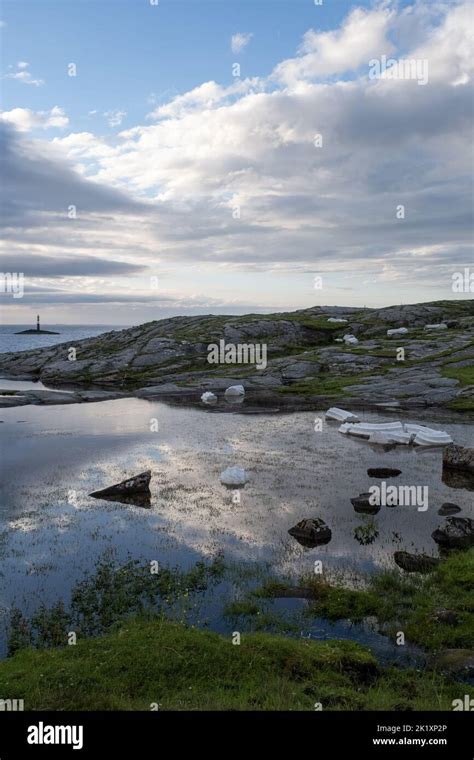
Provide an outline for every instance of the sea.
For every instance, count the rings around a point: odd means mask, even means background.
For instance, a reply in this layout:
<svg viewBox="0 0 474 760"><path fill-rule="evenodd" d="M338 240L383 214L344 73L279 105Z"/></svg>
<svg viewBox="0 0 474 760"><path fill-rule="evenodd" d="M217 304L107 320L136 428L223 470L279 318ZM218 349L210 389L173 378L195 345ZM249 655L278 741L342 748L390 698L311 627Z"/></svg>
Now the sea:
<svg viewBox="0 0 474 760"><path fill-rule="evenodd" d="M85 338L94 337L106 332L123 329L126 326L108 325L74 325L52 324L42 325L43 329L47 329L60 333L56 335L38 334L17 335L16 333L22 330L35 328L32 324L19 324L17 325L0 325L0 353L21 351L50 346L66 342L76 342Z"/></svg>

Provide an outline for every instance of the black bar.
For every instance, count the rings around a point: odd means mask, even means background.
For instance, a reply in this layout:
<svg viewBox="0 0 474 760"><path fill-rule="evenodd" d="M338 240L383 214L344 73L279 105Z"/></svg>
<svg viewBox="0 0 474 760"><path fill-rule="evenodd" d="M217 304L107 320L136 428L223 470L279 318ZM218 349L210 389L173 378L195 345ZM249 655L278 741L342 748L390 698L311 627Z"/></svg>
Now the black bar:
<svg viewBox="0 0 474 760"><path fill-rule="evenodd" d="M346 757L390 757L449 758L453 760L473 760L474 721L470 712L420 712L416 713L364 712L162 712L62 712L34 712L0 713L0 760L14 760L25 755L35 757L104 757L136 757L137 753L151 753L150 757L171 756L188 751L233 758L240 751L243 760L254 754L257 744L265 749L267 758L270 750L281 753L284 747L291 747L291 756L300 755L303 750L311 752L313 758L320 756L323 751L330 751L335 757L344 752ZM43 731L37 738L50 739L50 726L72 727L68 738L79 746L81 737L78 728L82 726L82 748L75 750L71 744L32 744L27 741L28 736L36 738L33 728L43 724Z"/></svg>

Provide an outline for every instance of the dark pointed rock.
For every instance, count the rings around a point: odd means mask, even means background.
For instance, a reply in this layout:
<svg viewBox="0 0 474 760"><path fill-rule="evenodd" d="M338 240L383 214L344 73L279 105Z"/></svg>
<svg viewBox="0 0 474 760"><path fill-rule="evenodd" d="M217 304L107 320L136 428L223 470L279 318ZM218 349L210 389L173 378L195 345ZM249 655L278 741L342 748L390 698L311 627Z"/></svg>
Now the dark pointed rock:
<svg viewBox="0 0 474 760"><path fill-rule="evenodd" d="M149 470L104 489L92 493L89 495L96 498L129 497L139 494L150 495L149 485L151 478L151 471Z"/></svg>

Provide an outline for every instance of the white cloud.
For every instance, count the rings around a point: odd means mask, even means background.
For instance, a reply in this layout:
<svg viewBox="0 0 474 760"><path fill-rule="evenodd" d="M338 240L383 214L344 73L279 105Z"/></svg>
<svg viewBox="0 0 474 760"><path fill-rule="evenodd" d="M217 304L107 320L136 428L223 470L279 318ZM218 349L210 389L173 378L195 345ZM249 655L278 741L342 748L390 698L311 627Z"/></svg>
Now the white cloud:
<svg viewBox="0 0 474 760"><path fill-rule="evenodd" d="M401 17L386 6L351 13L339 29L319 34L308 31L296 56L279 64L269 79L244 80L228 87L209 81L158 106L151 116L158 122L136 125L106 140L84 131L53 140L57 155L68 159L97 183L141 196L154 213L137 211L136 219L128 217L120 236L101 230L99 247L129 259L135 257L175 267L201 266L215 273L237 269L243 273L271 272L273 276L308 275L316 270L348 277L352 287L357 277L394 279L418 289L445 281L449 290L452 264L470 263L468 245L471 235L470 203L472 187L465 168L470 148L472 82L466 5L445 8L446 17L426 15L424 4L413 5L413 48L393 48ZM369 60L382 54L407 57L422 56L429 60L430 80L424 88L409 80L368 79ZM85 252L98 243L93 226L82 232L77 224L73 244ZM406 219L397 221L394 210L402 202L406 208ZM54 226L49 226L47 247L56 236ZM323 147L315 147L315 134L322 134ZM232 210L240 207L240 220L233 217Z"/></svg>
<svg viewBox="0 0 474 760"><path fill-rule="evenodd" d="M233 53L238 54L247 46L251 39L253 35L252 33L237 33L231 36L231 49Z"/></svg>
<svg viewBox="0 0 474 760"><path fill-rule="evenodd" d="M0 120L4 122L13 125L19 132L27 132L34 129L64 128L69 124L69 120L63 109L58 106L54 106L50 111L33 111L29 109L21 108L16 108L9 111L0 112Z"/></svg>
<svg viewBox="0 0 474 760"><path fill-rule="evenodd" d="M104 115L106 118L109 126L112 127L120 126L122 122L124 117L127 115L127 111L117 110L112 110L104 113Z"/></svg>
<svg viewBox="0 0 474 760"><path fill-rule="evenodd" d="M25 61L19 61L16 66L16 70L6 74L4 78L9 79L17 80L24 84L31 85L39 87L45 84L44 80L40 79L33 79L31 72L27 69L29 69L29 63Z"/></svg>
<svg viewBox="0 0 474 760"><path fill-rule="evenodd" d="M395 13L385 6L375 10L354 9L348 16L340 29L324 32L316 32L311 29L305 34L297 57L286 60L277 65L273 73L275 79L289 85L293 85L304 80L312 80L316 78L323 78L349 71L356 71L363 64L367 65L369 59L391 53L394 45L387 39L387 33Z"/></svg>

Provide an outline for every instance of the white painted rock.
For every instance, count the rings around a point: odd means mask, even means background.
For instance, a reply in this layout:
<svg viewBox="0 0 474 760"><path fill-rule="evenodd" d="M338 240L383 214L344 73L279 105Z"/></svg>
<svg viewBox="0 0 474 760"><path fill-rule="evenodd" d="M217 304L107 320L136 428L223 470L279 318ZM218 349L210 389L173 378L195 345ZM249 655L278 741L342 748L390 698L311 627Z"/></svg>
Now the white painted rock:
<svg viewBox="0 0 474 760"><path fill-rule="evenodd" d="M245 470L237 466L232 466L223 471L220 476L220 482L227 486L243 486L247 483L249 479Z"/></svg>
<svg viewBox="0 0 474 760"><path fill-rule="evenodd" d="M410 445L414 439L414 435L412 434L400 432L376 431L370 434L369 441L371 443L383 445L397 444Z"/></svg>
<svg viewBox="0 0 474 760"><path fill-rule="evenodd" d="M408 333L408 329L404 327L399 328L387 330L387 336L393 336L406 334Z"/></svg>
<svg viewBox="0 0 474 760"><path fill-rule="evenodd" d="M341 318L328 318L328 320L326 321L333 323L347 323L348 321L347 319Z"/></svg>
<svg viewBox="0 0 474 760"><path fill-rule="evenodd" d="M347 334L343 336L343 339L346 344L350 344L354 345L359 343L358 339L353 335L351 334Z"/></svg>
<svg viewBox="0 0 474 760"><path fill-rule="evenodd" d="M360 422L359 418L355 415L345 410L336 407L332 407L327 411L325 415L326 419L336 420L337 421L347 423L358 423Z"/></svg>
<svg viewBox="0 0 474 760"><path fill-rule="evenodd" d="M233 385L235 386L231 386L225 390L225 396L241 396L245 395L245 390L243 385Z"/></svg>
<svg viewBox="0 0 474 760"><path fill-rule="evenodd" d="M413 424L405 424L405 430L414 435L414 444L417 445L434 446L438 445L443 446L454 442L452 438L446 431L441 431L424 426Z"/></svg>
<svg viewBox="0 0 474 760"><path fill-rule="evenodd" d="M448 329L447 326L447 324L443 323L437 323L439 324L435 324L425 325L424 329L426 330L433 329Z"/></svg>
<svg viewBox="0 0 474 760"><path fill-rule="evenodd" d="M206 392L201 395L201 401L206 404L212 404L216 402L217 401L217 397L214 393L210 392Z"/></svg>

